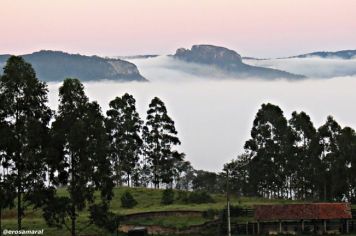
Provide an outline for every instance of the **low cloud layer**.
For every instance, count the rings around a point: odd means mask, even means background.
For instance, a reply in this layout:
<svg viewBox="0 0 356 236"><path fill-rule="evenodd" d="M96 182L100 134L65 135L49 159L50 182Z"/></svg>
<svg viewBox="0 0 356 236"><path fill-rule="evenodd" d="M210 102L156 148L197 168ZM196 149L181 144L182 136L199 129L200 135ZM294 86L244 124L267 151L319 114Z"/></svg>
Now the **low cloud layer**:
<svg viewBox="0 0 356 236"><path fill-rule="evenodd" d="M327 59L316 57L310 58L296 58L280 59L258 60L244 60L244 62L248 64L276 69L282 70L297 74L301 74L311 78L331 78L335 77L356 75L356 58L354 59L347 60L336 58L327 58Z"/></svg>
<svg viewBox="0 0 356 236"><path fill-rule="evenodd" d="M203 81L210 80L214 80L224 78L227 76L220 70L215 67L193 63L189 63L175 59L169 56L159 56L154 58L142 59L133 59L129 61L137 65L137 66L140 71L149 81L154 82L160 81L161 82L186 82L194 80L199 80Z"/></svg>
<svg viewBox="0 0 356 236"><path fill-rule="evenodd" d="M286 117L290 119L290 114L294 111L305 111L310 115L315 126L319 126L324 123L328 115L333 115L338 122L342 125L356 128L356 111L354 107L356 100L356 94L353 90L356 86L356 77L336 77L328 80L314 79L303 80L298 82L291 82L283 80L273 81L265 81L253 79L218 81L211 77L207 79L196 75L196 64L189 69L170 58L162 57L133 60L143 75L152 82L146 83L121 83L106 81L85 83L86 91L91 100L97 100L106 112L110 100L127 92L132 94L136 98L138 109L142 118L145 118L149 102L155 96L160 97L166 104L170 115L175 121L182 143L181 150L185 152L195 168L216 171L220 171L225 163L243 152L243 144L249 137L254 117L261 104L269 102L279 105L284 110ZM58 83L50 83L50 104L53 109L57 109L58 101ZM182 65L183 69L177 70Z"/></svg>

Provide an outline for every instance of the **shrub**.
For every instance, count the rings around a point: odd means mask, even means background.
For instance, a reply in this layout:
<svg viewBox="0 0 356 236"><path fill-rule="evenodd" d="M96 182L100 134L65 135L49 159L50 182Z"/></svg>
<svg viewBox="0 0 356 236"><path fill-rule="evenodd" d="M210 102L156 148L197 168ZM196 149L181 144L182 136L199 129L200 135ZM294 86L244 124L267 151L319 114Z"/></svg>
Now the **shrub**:
<svg viewBox="0 0 356 236"><path fill-rule="evenodd" d="M187 200L188 203L202 204L203 203L213 203L215 202L213 198L208 193L204 191L199 191L201 192L191 192L188 197Z"/></svg>
<svg viewBox="0 0 356 236"><path fill-rule="evenodd" d="M203 212L203 218L208 219L213 219L217 216L218 216L220 211L215 209L209 209Z"/></svg>
<svg viewBox="0 0 356 236"><path fill-rule="evenodd" d="M178 191L178 193L177 200L183 202L183 203L187 203L188 201L188 192L186 191Z"/></svg>
<svg viewBox="0 0 356 236"><path fill-rule="evenodd" d="M169 205L173 203L174 201L174 191L171 189L165 189L162 194L161 204L165 205Z"/></svg>
<svg viewBox="0 0 356 236"><path fill-rule="evenodd" d="M137 201L134 198L130 192L126 191L126 193L125 191L121 197L121 206L124 208L132 208L137 205Z"/></svg>

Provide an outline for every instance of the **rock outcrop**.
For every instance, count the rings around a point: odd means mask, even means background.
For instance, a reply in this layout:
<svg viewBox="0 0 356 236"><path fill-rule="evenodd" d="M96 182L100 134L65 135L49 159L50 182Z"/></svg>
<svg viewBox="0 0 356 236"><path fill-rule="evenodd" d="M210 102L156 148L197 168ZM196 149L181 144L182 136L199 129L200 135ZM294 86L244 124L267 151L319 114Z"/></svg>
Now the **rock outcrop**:
<svg viewBox="0 0 356 236"><path fill-rule="evenodd" d="M191 63L195 63L205 65L213 66L220 70L221 72L225 73L227 77L238 78L246 78L251 77L273 79L281 78L290 79L301 79L306 77L302 75L298 75L279 70L261 67L253 66L243 63L241 56L236 52L227 48L210 45L194 45L190 50L182 48L178 49L173 57L176 59Z"/></svg>
<svg viewBox="0 0 356 236"><path fill-rule="evenodd" d="M23 55L22 56L27 62L31 63L36 72L39 79L45 81L61 81L66 78L71 77L77 78L83 81L104 80L127 81L147 81L140 73L136 66L132 63L119 59L111 59L94 56L87 56L76 54L71 54L63 52L42 50L31 54ZM10 55L0 55L0 64L5 64Z"/></svg>

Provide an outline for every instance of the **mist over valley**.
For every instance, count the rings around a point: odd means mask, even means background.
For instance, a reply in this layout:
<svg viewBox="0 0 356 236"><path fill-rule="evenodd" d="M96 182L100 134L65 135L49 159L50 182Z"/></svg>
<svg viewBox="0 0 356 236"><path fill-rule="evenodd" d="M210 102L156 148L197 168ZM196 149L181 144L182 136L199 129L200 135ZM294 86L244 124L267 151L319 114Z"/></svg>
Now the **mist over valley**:
<svg viewBox="0 0 356 236"><path fill-rule="evenodd" d="M288 69L296 73L304 72L309 75L319 74L326 77L311 77L299 81L282 79L276 80L265 80L261 78L248 78L241 80L225 77L216 77L218 72L212 67L177 60L169 56L158 56L156 57L130 59L138 68L143 76L150 81L149 83L131 82L124 83L109 81L85 82L86 91L91 100L97 100L102 107L103 111L107 110L109 101L117 96L121 96L126 92L131 94L137 99L137 105L141 118L145 119L150 100L155 96L159 97L166 103L169 115L174 119L179 136L182 142L181 151L185 152L189 161L195 166L205 170L219 171L225 163L243 152L244 143L249 137L254 117L261 104L269 102L280 106L288 119L293 111L304 111L310 115L316 127L325 123L327 115L333 115L341 125L346 126L356 127L356 112L352 108L356 101L356 95L354 91L356 84L356 76L333 77L335 72L318 69L328 67L335 61L335 68L347 68L352 69L353 60L309 58L301 59L266 60L261 62L272 67ZM59 83L49 83L51 108L56 109ZM306 67L301 66L302 62Z"/></svg>

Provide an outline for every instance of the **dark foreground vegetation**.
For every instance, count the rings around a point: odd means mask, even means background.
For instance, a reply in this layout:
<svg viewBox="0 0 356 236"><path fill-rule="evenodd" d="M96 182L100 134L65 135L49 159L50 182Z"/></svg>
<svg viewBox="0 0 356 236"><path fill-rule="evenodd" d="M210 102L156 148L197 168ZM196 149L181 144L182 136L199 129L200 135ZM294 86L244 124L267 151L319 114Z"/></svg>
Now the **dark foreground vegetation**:
<svg viewBox="0 0 356 236"><path fill-rule="evenodd" d="M158 225L166 227L174 227L183 228L213 220L213 216L218 216L226 206L226 196L223 194L210 194L214 202L197 204L195 203L188 203L180 198L180 191L174 189L174 200L172 204L166 205L161 202L164 190L141 188L115 187L113 190L114 195L109 207L112 212L120 216L121 220L123 215L145 212L168 211L182 210L197 211L205 212L203 217L191 217L188 219L185 217L179 217L149 218L137 220L132 220L128 221L120 220L120 224ZM49 227L43 217L43 211L40 209L33 209L30 206L25 212L25 217L22 225L24 229L44 229L45 235L57 236L70 235L63 229L53 227ZM95 225L87 226L89 213L88 209L78 212L77 223L77 228L80 231L78 235L100 235L104 236L111 235L116 235L116 232L111 233L106 230ZM238 206L242 208L251 208L257 204L275 204L296 203L300 201L284 200L240 197L232 194L231 202L234 206ZM16 208L3 210L3 228L10 229L17 229L17 217ZM129 192L138 203L133 208L126 208L122 206L121 198L125 192ZM252 219L252 217L243 217L232 217L232 223L243 223ZM60 196L69 196L69 192L63 188L59 188L57 191ZM95 196L99 197L100 192L95 192ZM220 229L217 227L214 232ZM118 224L113 223L114 227Z"/></svg>
<svg viewBox="0 0 356 236"><path fill-rule="evenodd" d="M37 79L34 69L20 57L9 57L0 81L0 233L3 222L7 229L22 229L45 228L49 235L63 235L63 231L73 236L88 233L110 234L115 232L124 214L135 212L165 210L223 210L225 203L227 172L231 190L238 196L248 197L247 205L263 197L263 202L282 202L291 199L314 201L355 201L356 179L356 134L350 127L341 128L332 117L328 117L326 124L316 130L305 112L291 114L292 118L288 121L279 107L271 104L263 104L254 121L250 139L245 144L246 153L226 165L223 173L215 173L194 169L177 148L180 144L174 122L168 114L165 104L158 97L153 98L148 108L146 119L142 120L137 111L135 98L128 94L114 98L109 105L109 109L104 116L98 103L89 100L84 91L84 87L78 79L66 78L59 90L59 105L56 113L48 107L48 86ZM245 205L243 198L232 198L238 205ZM201 222L203 219L191 219L191 222ZM178 224L186 224L173 219Z"/></svg>
<svg viewBox="0 0 356 236"><path fill-rule="evenodd" d="M329 116L325 124L318 128L315 128L309 116L304 112L293 112L291 119L287 120L279 107L271 104L263 104L255 118L251 132L251 138L245 144L245 153L241 155L235 160L225 165L225 169L228 170L233 181L232 188L243 195L248 196L258 196L268 198L280 198L319 201L341 201L356 202L356 135L355 130L349 127L341 127L333 117Z"/></svg>

